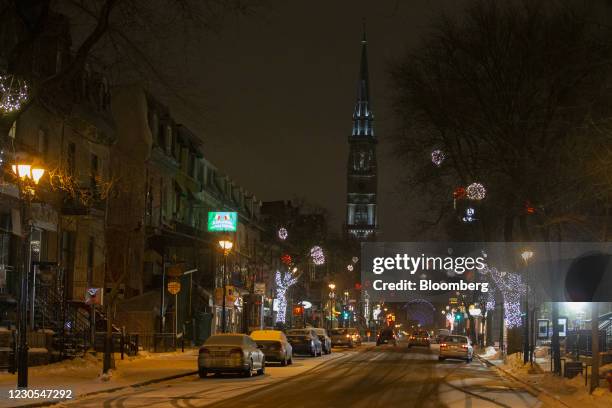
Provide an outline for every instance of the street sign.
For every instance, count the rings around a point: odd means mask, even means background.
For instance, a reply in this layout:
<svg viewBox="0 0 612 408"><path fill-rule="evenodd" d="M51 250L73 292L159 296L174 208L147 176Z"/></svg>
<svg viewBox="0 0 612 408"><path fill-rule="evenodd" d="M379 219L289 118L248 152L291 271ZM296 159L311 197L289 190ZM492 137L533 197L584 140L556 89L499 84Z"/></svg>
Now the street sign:
<svg viewBox="0 0 612 408"><path fill-rule="evenodd" d="M254 285L254 294L261 295L265 295L265 283L260 282L256 282Z"/></svg>
<svg viewBox="0 0 612 408"><path fill-rule="evenodd" d="M210 232L235 232L237 229L237 212L208 212L208 219L207 230Z"/></svg>
<svg viewBox="0 0 612 408"><path fill-rule="evenodd" d="M86 290L85 299L85 303L91 305L99 305L103 304L103 292L102 288L89 288Z"/></svg>
<svg viewBox="0 0 612 408"><path fill-rule="evenodd" d="M169 281L167 285L167 289L170 294L175 295L179 293L181 289L181 285L179 281L173 280L171 281Z"/></svg>

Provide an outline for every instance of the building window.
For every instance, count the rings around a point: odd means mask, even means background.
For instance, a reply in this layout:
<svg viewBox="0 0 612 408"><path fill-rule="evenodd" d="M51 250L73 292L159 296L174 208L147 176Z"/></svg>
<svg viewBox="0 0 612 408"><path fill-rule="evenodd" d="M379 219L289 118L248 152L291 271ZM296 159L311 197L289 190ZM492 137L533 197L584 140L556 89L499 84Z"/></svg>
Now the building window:
<svg viewBox="0 0 612 408"><path fill-rule="evenodd" d="M75 143L70 142L68 146L67 159L67 166L68 166L67 170L70 176L74 177L75 176L76 168L76 147Z"/></svg>
<svg viewBox="0 0 612 408"><path fill-rule="evenodd" d="M94 274L94 268L95 246L95 238L91 235L88 242L87 257L87 279L88 285L90 288L93 284Z"/></svg>
<svg viewBox="0 0 612 408"><path fill-rule="evenodd" d="M14 140L16 137L16 129L17 121L13 122L10 129L9 130L9 134L8 132L9 137L13 138Z"/></svg>

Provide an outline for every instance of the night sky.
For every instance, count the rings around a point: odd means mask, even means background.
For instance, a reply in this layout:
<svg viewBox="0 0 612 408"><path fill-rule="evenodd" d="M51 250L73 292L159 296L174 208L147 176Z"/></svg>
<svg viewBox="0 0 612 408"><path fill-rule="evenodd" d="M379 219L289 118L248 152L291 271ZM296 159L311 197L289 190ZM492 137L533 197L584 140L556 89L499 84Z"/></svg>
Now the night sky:
<svg viewBox="0 0 612 408"><path fill-rule="evenodd" d="M345 215L346 166L352 113L358 77L362 18L366 16L372 102L375 115L375 129L378 140L379 183L378 214L382 240L411 240L411 201L419 198L401 194L397 173L402 164L392 157L388 136L395 129L390 104L391 91L387 72L389 62L416 44L434 15L442 11L455 15L462 1L360 1L336 0L298 1L275 1L254 16L229 19L220 33L209 35L199 51L183 54L183 75L198 79L187 91L196 102L194 108L184 109L170 97L166 98L176 119L203 136L206 148L205 156L233 179L264 201L302 197L329 210L334 231L339 232Z"/></svg>

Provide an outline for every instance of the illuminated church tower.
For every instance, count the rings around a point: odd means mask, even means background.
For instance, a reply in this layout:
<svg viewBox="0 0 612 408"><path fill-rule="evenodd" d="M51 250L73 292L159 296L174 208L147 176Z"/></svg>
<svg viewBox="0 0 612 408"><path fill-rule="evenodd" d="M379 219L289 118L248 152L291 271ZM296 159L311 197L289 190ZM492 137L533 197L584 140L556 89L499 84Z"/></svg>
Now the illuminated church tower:
<svg viewBox="0 0 612 408"><path fill-rule="evenodd" d="M347 168L347 211L345 228L348 237L361 240L374 240L377 228L377 182L376 141L373 125L374 119L370 101L367 53L367 42L364 24L364 30L361 45L361 62L356 101L353 114L353 122L352 133L349 139L350 149Z"/></svg>

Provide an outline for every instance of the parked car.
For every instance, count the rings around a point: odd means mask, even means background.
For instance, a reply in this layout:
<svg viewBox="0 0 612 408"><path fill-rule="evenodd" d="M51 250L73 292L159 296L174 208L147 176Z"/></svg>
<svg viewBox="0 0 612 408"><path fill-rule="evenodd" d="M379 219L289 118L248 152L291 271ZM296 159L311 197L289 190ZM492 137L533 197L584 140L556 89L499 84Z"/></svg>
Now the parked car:
<svg viewBox="0 0 612 408"><path fill-rule="evenodd" d="M383 344L391 344L396 345L397 336L393 328L389 327L385 327L380 330L377 336L377 346Z"/></svg>
<svg viewBox="0 0 612 408"><path fill-rule="evenodd" d="M470 363L473 357L473 348L471 342L467 336L450 335L445 337L443 341L440 345L439 355L438 359L441 361L445 360L446 358L463 359Z"/></svg>
<svg viewBox="0 0 612 408"><path fill-rule="evenodd" d="M287 338L293 349L294 354L300 353L309 354L314 357L322 355L322 346L321 342L313 329L292 329L287 331Z"/></svg>
<svg viewBox="0 0 612 408"><path fill-rule="evenodd" d="M414 332L409 336L408 341L408 346L409 348L413 346L419 346L430 347L431 341L430 334L425 330L419 330Z"/></svg>
<svg viewBox="0 0 612 408"><path fill-rule="evenodd" d="M266 362L279 362L283 366L290 364L292 364L292 347L284 333L278 330L256 330L251 333L251 337L261 348L265 356Z"/></svg>
<svg viewBox="0 0 612 408"><path fill-rule="evenodd" d="M314 328L315 332L322 344L322 349L323 353L328 354L332 353L332 344L331 339L328 335L326 330L323 328Z"/></svg>
<svg viewBox="0 0 612 408"><path fill-rule="evenodd" d="M246 377L252 376L255 370L258 374L264 374L265 370L265 355L255 342L248 335L242 334L217 334L208 338L199 350L198 365L198 370L200 378L205 378L208 373L240 373Z"/></svg>
<svg viewBox="0 0 612 408"><path fill-rule="evenodd" d="M351 348L356 346L361 345L361 336L356 328L340 328L336 329L331 329L331 338L332 346L346 346Z"/></svg>

